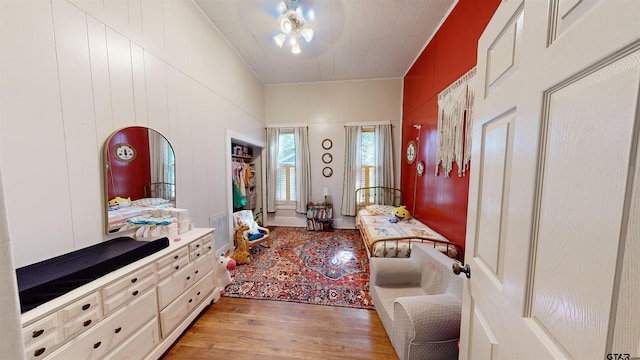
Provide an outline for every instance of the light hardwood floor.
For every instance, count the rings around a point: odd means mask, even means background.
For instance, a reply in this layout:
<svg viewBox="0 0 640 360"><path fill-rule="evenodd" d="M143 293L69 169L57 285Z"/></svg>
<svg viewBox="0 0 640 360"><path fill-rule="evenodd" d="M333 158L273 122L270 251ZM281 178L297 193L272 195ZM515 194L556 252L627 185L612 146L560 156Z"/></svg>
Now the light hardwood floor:
<svg viewBox="0 0 640 360"><path fill-rule="evenodd" d="M224 297L208 308L164 355L163 360L233 359L398 359L375 310L368 310L263 300L254 300Z"/></svg>

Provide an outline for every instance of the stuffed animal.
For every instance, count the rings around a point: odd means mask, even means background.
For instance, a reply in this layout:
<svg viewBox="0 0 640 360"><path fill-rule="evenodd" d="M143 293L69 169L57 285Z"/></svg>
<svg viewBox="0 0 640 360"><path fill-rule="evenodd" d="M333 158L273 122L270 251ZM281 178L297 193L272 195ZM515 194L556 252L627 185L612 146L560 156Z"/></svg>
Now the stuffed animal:
<svg viewBox="0 0 640 360"><path fill-rule="evenodd" d="M389 220L393 223L395 223L401 220L408 219L412 218L411 217L409 212L406 208L406 206L401 206L395 208L391 210L391 215L395 217Z"/></svg>
<svg viewBox="0 0 640 360"><path fill-rule="evenodd" d="M244 231L248 230L250 228L241 221L238 221L238 226L234 229L235 233L235 240L236 248L234 252L230 257L235 260L237 264L249 264L251 260L250 261L249 254L249 242L247 236L244 235Z"/></svg>
<svg viewBox="0 0 640 360"><path fill-rule="evenodd" d="M233 279L230 274L230 270L235 269L236 264L235 260L225 255L221 254L216 261L214 272L214 287L220 287L220 295L224 295L226 286L233 284Z"/></svg>
<svg viewBox="0 0 640 360"><path fill-rule="evenodd" d="M109 207L117 207L115 206L123 207L127 207L131 206L131 201L130 197L126 198L127 199L120 197L115 197L115 198L109 201Z"/></svg>

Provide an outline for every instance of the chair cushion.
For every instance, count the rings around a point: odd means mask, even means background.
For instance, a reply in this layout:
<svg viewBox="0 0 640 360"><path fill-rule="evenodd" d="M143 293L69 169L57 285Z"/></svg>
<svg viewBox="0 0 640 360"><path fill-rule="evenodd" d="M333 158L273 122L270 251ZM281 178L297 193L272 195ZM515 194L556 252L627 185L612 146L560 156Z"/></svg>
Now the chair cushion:
<svg viewBox="0 0 640 360"><path fill-rule="evenodd" d="M234 223L234 227L238 226L237 225L238 221L241 221L249 227L248 233L253 234L259 233L258 224L255 222L252 210L243 210L233 213Z"/></svg>

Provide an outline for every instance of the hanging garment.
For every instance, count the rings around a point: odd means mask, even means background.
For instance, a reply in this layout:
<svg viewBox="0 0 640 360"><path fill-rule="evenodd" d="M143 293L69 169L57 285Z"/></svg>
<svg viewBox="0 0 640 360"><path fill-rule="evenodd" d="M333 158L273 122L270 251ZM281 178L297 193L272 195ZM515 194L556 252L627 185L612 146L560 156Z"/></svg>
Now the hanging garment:
<svg viewBox="0 0 640 360"><path fill-rule="evenodd" d="M234 209L241 208L245 206L247 202L247 201L246 197L242 195L238 187L234 181L233 186L233 205Z"/></svg>

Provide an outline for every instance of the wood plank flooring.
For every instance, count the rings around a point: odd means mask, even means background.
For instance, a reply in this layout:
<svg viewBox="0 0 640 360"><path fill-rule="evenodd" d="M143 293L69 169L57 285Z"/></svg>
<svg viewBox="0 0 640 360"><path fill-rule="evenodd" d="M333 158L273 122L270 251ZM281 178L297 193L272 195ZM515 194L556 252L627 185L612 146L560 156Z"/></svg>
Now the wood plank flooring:
<svg viewBox="0 0 640 360"><path fill-rule="evenodd" d="M163 356L163 360L237 359L398 359L375 310L368 310L263 300L255 300L223 297L216 303L210 306Z"/></svg>

